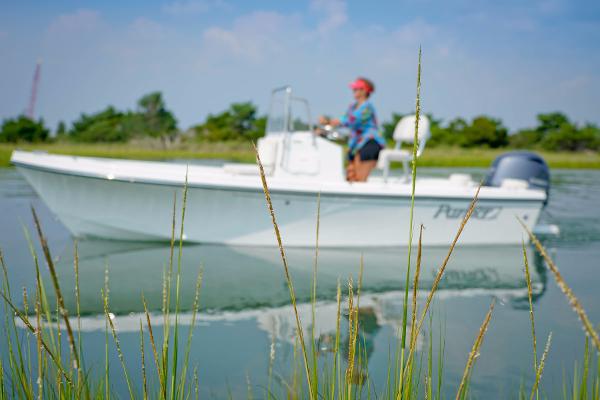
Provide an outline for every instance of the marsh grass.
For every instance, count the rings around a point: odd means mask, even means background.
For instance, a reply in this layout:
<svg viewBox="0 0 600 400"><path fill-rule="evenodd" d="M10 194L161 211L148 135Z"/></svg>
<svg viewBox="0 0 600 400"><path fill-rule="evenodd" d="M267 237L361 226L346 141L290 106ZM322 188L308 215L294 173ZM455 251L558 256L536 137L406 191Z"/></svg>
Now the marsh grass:
<svg viewBox="0 0 600 400"><path fill-rule="evenodd" d="M186 399L193 393L198 395L198 380L197 369L193 368L191 384L187 379L190 374L189 360L192 344L192 336L199 307L202 270L198 272L193 303L191 307L192 316L184 348L179 344L179 326L181 266L183 235L183 226L187 197L187 177L183 193L179 238L175 239L176 196L174 200L172 234L170 245L170 255L163 282L164 294L163 314L164 320L164 329L160 356L145 298L140 299L144 307L145 321L139 321L142 383L138 385L132 381L113 315L110 311L110 290L108 268L105 274L105 284L101 292L105 321L105 360L103 377L94 376L91 370L85 369L81 336L78 246L74 241L74 260L76 332L71 325L72 318L68 313L51 253L35 210L31 209L34 224L55 295L56 304L52 305L48 301L39 266L37 253L27 231L25 235L33 258L36 275L33 313L29 306L30 302L27 290L23 289L23 310L19 309L12 298L6 263L0 251L0 263L3 272L2 297L5 307L6 347L8 351L8 370L0 358L0 399L16 398L37 399L47 398L72 399L110 398L114 396L109 362L111 347L110 336L120 364L130 399L141 398ZM159 387L157 391L149 388L146 361L146 346L143 338L148 335ZM66 355L62 345L62 331L61 320L66 333L68 348ZM33 360L28 342L34 337L37 360ZM20 319L25 329L25 342L14 319ZM177 270L173 268L174 250L178 243ZM175 309L174 318L170 317L171 296L174 296Z"/></svg>

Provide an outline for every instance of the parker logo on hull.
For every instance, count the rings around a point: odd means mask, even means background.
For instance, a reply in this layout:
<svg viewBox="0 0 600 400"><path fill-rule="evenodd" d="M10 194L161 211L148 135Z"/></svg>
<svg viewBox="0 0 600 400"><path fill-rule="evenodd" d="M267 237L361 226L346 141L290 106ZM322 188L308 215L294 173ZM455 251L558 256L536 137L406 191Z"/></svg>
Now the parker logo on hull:
<svg viewBox="0 0 600 400"><path fill-rule="evenodd" d="M439 217L444 217L448 219L461 219L466 215L468 208L453 207L449 204L441 204L438 208L434 215L435 220ZM483 220L492 220L497 219L503 207L499 206L494 207L488 206L476 206L472 215L471 218Z"/></svg>

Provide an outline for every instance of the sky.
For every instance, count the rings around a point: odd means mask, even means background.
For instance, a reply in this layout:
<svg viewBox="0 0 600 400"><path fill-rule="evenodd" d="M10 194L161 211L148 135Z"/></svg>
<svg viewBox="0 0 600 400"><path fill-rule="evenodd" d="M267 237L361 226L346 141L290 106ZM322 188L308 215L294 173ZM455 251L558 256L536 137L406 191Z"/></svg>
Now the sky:
<svg viewBox="0 0 600 400"><path fill-rule="evenodd" d="M290 83L297 95L309 99L313 115L341 115L352 99L348 83L359 75L373 79L377 88L372 100L383 122L394 112L408 113L414 110L419 45L422 49L422 109L446 121L458 116L469 118L482 114L499 118L512 130L535 126L537 113L561 111L578 123L600 123L600 1L532 0L485 1L481 0L412 0L378 1L311 0L301 1L170 0L96 1L73 0L4 2L0 7L0 119L17 116L28 107L36 60L42 60L41 77L35 112L53 131L59 121L72 122L82 113L94 113L111 104L120 109L135 109L138 98L152 91L162 91L168 108L173 111L182 130L202 122L207 115L221 112L234 102L253 101L262 113L267 112L271 88Z"/></svg>

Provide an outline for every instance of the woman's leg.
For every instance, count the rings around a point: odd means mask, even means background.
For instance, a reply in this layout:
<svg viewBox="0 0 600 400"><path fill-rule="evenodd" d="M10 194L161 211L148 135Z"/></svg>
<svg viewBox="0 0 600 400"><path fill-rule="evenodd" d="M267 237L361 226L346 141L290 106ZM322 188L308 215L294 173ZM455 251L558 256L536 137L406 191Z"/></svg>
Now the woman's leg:
<svg viewBox="0 0 600 400"><path fill-rule="evenodd" d="M377 161L375 160L369 160L367 161L359 161L357 166L355 164L355 180L363 182L366 181L371 171L376 167Z"/></svg>
<svg viewBox="0 0 600 400"><path fill-rule="evenodd" d="M349 162L346 168L346 177L347 181L352 182L356 180L356 174L355 161L353 160Z"/></svg>
<svg viewBox="0 0 600 400"><path fill-rule="evenodd" d="M357 161L358 159L359 161L360 157L357 153L351 160L350 159L346 168L346 177L347 181L352 182L356 181L356 171Z"/></svg>

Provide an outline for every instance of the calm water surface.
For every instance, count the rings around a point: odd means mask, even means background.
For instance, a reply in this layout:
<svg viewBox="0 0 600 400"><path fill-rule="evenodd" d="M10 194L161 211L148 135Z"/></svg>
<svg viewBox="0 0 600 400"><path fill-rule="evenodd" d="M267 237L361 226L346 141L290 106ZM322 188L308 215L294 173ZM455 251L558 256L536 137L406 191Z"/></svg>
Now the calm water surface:
<svg viewBox="0 0 600 400"><path fill-rule="evenodd" d="M246 397L248 378L256 398L264 395L271 342L275 343L275 372L288 377L293 363L294 319L277 249L195 245L183 247L182 324L189 324L195 281L200 265L204 271L199 322L195 329L191 363L198 366L203 398ZM441 331L445 339L445 372L443 388L449 398L454 396L469 350L492 299L497 298L496 308L472 377L472 392L479 398L515 398L521 381L532 382L532 360L528 309L520 246L458 247L449 265L434 306L433 335L436 343ZM169 256L168 246L157 244L83 240L79 242L80 252L82 335L86 364L99 374L104 372L104 323L100 292L108 269L111 307L131 374L139 381L139 319L143 310L140 298L142 292L157 315L154 320L159 327L163 271ZM360 316L369 359L368 364L374 387L381 393L386 380L389 353L397 341L396 333L401 323L403 278L405 274L406 250L322 250L319 259L318 298L316 329L326 353L328 340L335 331L336 314L335 295L337 280L357 275L361 253L364 257L365 271ZM599 262L600 258L600 171L554 171L551 197L543 219L560 226L561 236L545 241L566 280L583 303L593 323L600 322ZM34 232L30 210L32 204L38 211L56 261L68 308L74 309L73 238L14 169L0 169L0 246L5 256L14 297L20 298L22 287L33 288L35 272L23 230ZM553 331L553 340L542 381L543 390L553 399L562 390L563 370L572 371L574 360L582 360L584 337L579 322L533 249L528 249L533 274L538 342L541 348L549 332ZM307 328L310 320L309 292L314 250L288 249L291 271L299 299L301 316ZM422 286L429 288L446 248L429 248L424 251ZM116 391L125 395L126 389L119 363L111 346L111 369ZM419 341L420 348L427 349L428 326ZM427 174L447 174L449 170L423 170ZM0 331L0 343L4 344L4 333ZM477 176L482 170L469 170Z"/></svg>

